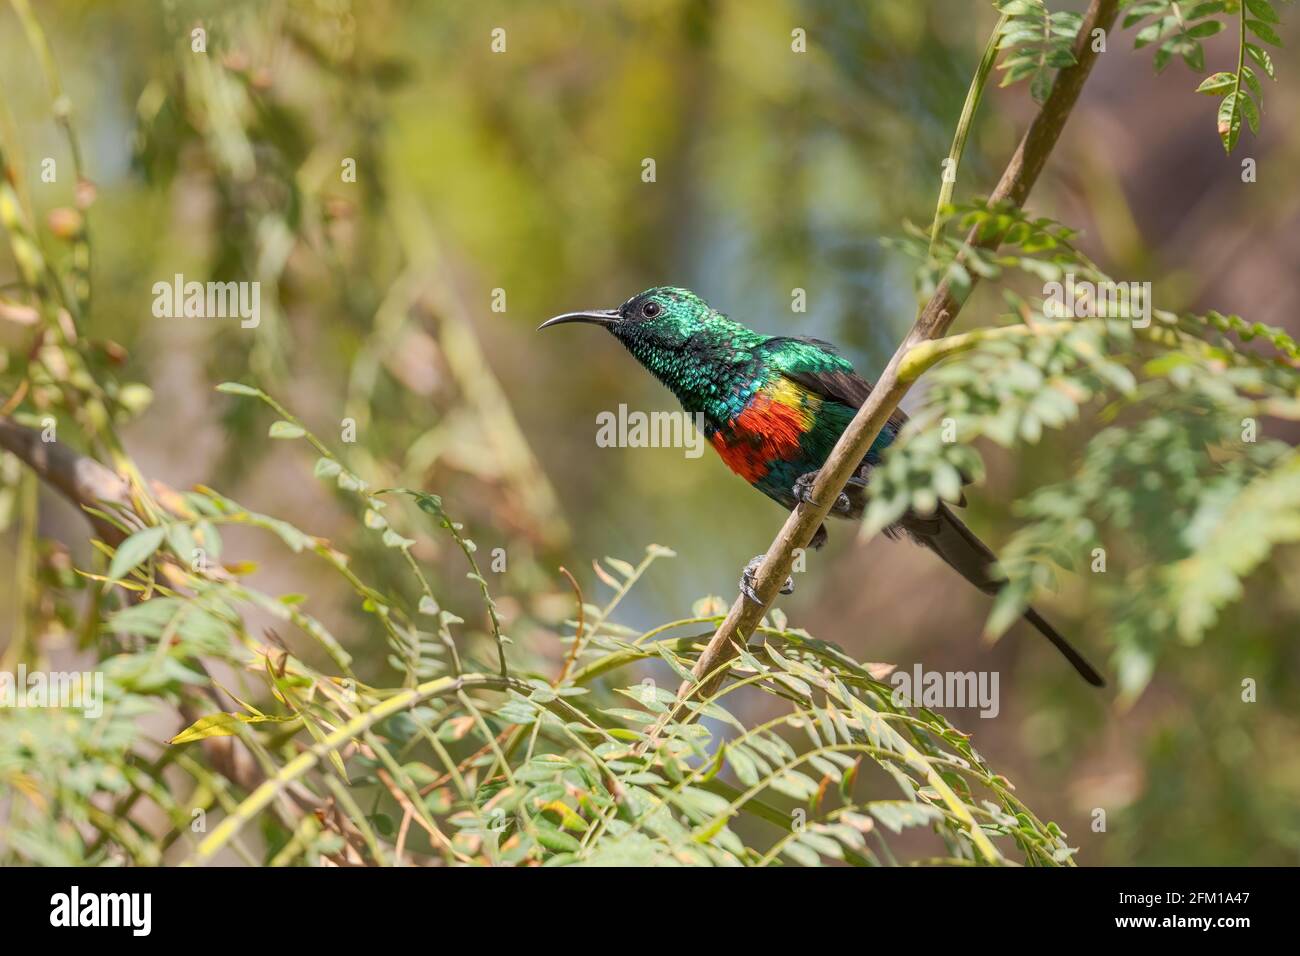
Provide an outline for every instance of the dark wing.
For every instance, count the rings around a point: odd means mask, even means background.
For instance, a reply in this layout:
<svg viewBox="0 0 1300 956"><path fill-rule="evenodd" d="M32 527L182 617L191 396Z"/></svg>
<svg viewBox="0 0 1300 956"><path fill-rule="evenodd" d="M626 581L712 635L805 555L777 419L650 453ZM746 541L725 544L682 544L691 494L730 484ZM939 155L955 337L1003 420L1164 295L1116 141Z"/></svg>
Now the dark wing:
<svg viewBox="0 0 1300 956"><path fill-rule="evenodd" d="M809 390L823 397L855 409L861 408L872 391L872 385L854 373L842 371L804 371L784 373L787 377ZM888 419L888 427L896 434L908 420L907 414L897 408Z"/></svg>
<svg viewBox="0 0 1300 956"><path fill-rule="evenodd" d="M764 349L789 343L799 343L810 348L805 352L798 352L781 364L785 376L815 394L854 409L860 408L872 391L872 385L853 372L851 364L841 357L833 344L811 337L773 337L763 344ZM902 410L895 410L888 422L888 427L896 433L909 419Z"/></svg>
<svg viewBox="0 0 1300 956"><path fill-rule="evenodd" d="M855 373L847 360L841 358L833 345L814 338L798 337L778 337L763 344L766 348L774 344L797 342L816 350L805 361L800 361L800 352L796 351L794 358L783 363L783 372L787 378L822 397L855 409L861 408L874 387ZM902 410L895 409L884 428L895 435L910 419ZM967 504L963 493L956 505L962 508ZM970 477L963 473L963 484L970 484Z"/></svg>

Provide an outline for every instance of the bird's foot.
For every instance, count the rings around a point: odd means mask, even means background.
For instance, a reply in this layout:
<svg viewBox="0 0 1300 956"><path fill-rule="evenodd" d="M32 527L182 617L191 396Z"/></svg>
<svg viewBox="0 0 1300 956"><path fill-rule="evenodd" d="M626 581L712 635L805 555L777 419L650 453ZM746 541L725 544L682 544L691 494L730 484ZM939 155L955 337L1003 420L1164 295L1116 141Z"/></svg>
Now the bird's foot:
<svg viewBox="0 0 1300 956"><path fill-rule="evenodd" d="M760 554L754 557L745 567L742 572L742 576L739 582L739 588L742 594L751 601L757 604L763 604L754 589L754 577L766 554ZM788 577L779 592L786 595L793 593L794 587L793 577Z"/></svg>
<svg viewBox="0 0 1300 956"><path fill-rule="evenodd" d="M796 480L792 490L796 499L802 503L816 506L812 494L813 486L820 471L811 471L800 476ZM852 512L852 504L847 492L840 492L830 510L831 513L846 514ZM858 488L866 486L866 481L854 475L847 483L846 487L853 487Z"/></svg>

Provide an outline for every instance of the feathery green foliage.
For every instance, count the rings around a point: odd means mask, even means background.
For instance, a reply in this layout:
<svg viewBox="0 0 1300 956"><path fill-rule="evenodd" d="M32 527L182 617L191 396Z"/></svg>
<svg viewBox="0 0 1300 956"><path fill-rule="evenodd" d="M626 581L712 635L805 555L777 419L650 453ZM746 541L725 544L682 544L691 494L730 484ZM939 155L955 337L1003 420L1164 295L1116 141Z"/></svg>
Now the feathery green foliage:
<svg viewBox="0 0 1300 956"><path fill-rule="evenodd" d="M1050 11L1043 0L997 0L995 6L1006 18L998 45L1000 50L1008 51L998 69L1004 71L1000 85L1005 87L1027 79L1033 100L1040 103L1046 100L1057 71L1076 63L1073 47L1082 22L1081 14L1071 11Z"/></svg>
<svg viewBox="0 0 1300 956"><path fill-rule="evenodd" d="M1126 29L1141 24L1134 38L1134 47L1155 46L1154 65L1159 73L1174 56L1181 57L1189 68L1199 74L1206 70L1206 62L1202 41L1230 27L1236 31L1238 55L1235 70L1215 72L1200 83L1196 91L1221 98L1217 116L1217 128L1226 152L1231 153L1238 141L1243 118L1253 133L1258 134L1263 103L1263 88L1255 67L1271 80L1276 80L1275 68L1270 54L1262 44L1281 46L1282 42L1274 26L1280 22L1277 0L1196 0L1190 3L1171 0L1125 0L1122 26Z"/></svg>
<svg viewBox="0 0 1300 956"><path fill-rule="evenodd" d="M21 819L51 799L60 812L37 814L11 853L33 862L92 863L121 852L138 864L158 863L161 848L124 811L141 798L155 798L169 766L194 776L189 799L168 796L159 804L177 826L219 805L227 811L223 823L190 844L189 859L204 863L229 846L249 860L238 835L256 819L268 844L262 861L284 864L315 857L383 863L400 857L456 863L659 863L741 865L896 862L887 834L918 826L936 832L933 857L958 862L1068 864L1064 834L1030 814L961 734L932 712L898 703L880 668L861 665L774 615L762 644L734 664L735 681L691 713L730 730L724 738L696 721L648 731L675 696L649 679L620 688L616 681L643 661L659 662L685 677L722 605L710 598L689 618L637 635L610 619L615 608L666 549L652 546L638 567L610 558L598 573L614 592L607 604L582 606L561 678L543 677L535 652L500 635L491 596L473 558L476 547L433 495L415 493L421 507L454 536L483 592L487 631L463 630L464 620L441 607L414 558L408 565L421 593L415 606L353 572L347 557L324 540L204 488L169 501L161 524L133 532L114 552L114 583L136 600L106 618L103 638L120 646L105 662L107 723L36 710L24 715L18 750L5 755L9 783L32 800L13 809ZM400 687L382 688L358 681L348 656L298 595L261 594L225 565L196 560L196 549L219 558L219 529L237 524L264 529L295 554L313 555L347 581L361 607L389 632ZM192 707L214 660L236 668L270 705L240 701L240 711L203 713L168 743L141 738L131 720L168 702ZM413 540L380 517L386 502L275 402L295 434L323 454L316 474L352 495L366 528L409 558ZM233 734L256 754L266 780L236 803L192 751L204 741ZM749 727L725 710L722 700L748 686L782 700L783 715ZM338 805L323 825L288 811L284 797L305 785L311 793L333 793ZM524 659L498 672L483 666L479 644L493 642ZM256 611L292 631L259 641L248 621ZM287 647L316 648L333 667L321 671ZM101 830L102 839L90 847L77 840L78 822ZM107 792L117 803L112 815L96 809L91 798ZM718 778L725 763L741 786ZM234 383L225 392L261 394Z"/></svg>
<svg viewBox="0 0 1300 956"><path fill-rule="evenodd" d="M909 508L928 514L942 500L958 502L963 479L983 476L983 461L975 442L983 437L1009 449L1090 418L1106 425L1090 439L1079 467L1066 480L1032 492L1019 509L1030 522L1000 552L1007 579L985 629L999 636L1019 618L1036 594L1057 584L1054 567L1103 573L1122 691L1133 698L1146 686L1160 654L1171 644L1198 642L1215 623L1222 608L1243 595L1243 580L1275 547L1295 540L1297 484L1293 450L1259 433L1265 419L1300 420L1300 349L1285 332L1217 313L1180 316L1160 309L1124 284L1115 284L1070 245L1075 234L1058 224L978 205L945 210L943 239L931 250L919 229L897 245L918 256L917 285L924 292L944 277L967 289L971 274L1001 284L1011 310L999 324L917 347L901 372L914 377L932 365L925 402L873 472L865 521L867 534L883 529ZM1043 295L1023 298L1007 281L1014 270L1043 282ZM970 230L1002 240L997 254L966 246ZM1112 286L1118 294L1112 300L1099 294Z"/></svg>

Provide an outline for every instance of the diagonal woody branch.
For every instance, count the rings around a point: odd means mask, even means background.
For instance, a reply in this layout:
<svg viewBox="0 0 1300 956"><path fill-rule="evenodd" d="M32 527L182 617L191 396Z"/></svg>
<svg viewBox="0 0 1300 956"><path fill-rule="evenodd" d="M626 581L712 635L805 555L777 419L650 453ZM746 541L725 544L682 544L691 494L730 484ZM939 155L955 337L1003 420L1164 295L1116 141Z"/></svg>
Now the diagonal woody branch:
<svg viewBox="0 0 1300 956"><path fill-rule="evenodd" d="M780 585L791 572L795 550L807 547L836 497L853 474L883 426L913 383L900 377L900 367L913 347L944 337L964 302L946 278L921 310L914 325L889 362L869 396L835 446L813 486L812 499L825 505L800 504L790 515L772 543L755 575L755 591L763 602L760 606L739 596L696 663L694 696L707 697L722 682L727 669L721 666L735 654L737 646L747 640L775 598ZM1075 64L1060 71L1054 87L1024 135L989 200L990 204L1010 203L1022 207L1052 151L1098 56L1092 45L1093 30L1109 31L1115 21L1119 0L1092 0L1075 42ZM976 248L989 246L972 231L966 242ZM678 695L680 701L691 687L685 683ZM972 287L978 277L971 274Z"/></svg>
<svg viewBox="0 0 1300 956"><path fill-rule="evenodd" d="M129 510L132 506L129 484L109 468L97 461L74 451L58 442L44 442L40 433L20 425L8 418L0 418L0 449L12 453L33 471L40 480L56 490L72 504L84 510L107 503ZM125 537L120 529L87 511L86 516L101 539L115 547Z"/></svg>

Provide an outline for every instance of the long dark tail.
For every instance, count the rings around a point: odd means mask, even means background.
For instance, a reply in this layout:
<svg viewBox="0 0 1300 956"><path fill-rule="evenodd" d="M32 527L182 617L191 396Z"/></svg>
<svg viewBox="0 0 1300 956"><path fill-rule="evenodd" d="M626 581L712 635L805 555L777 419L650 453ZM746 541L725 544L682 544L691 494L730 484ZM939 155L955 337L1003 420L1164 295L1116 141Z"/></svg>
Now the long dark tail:
<svg viewBox="0 0 1300 956"><path fill-rule="evenodd" d="M933 551L968 581L987 594L995 594L1003 583L994 572L995 554L945 505L941 503L935 514L923 517L908 513L897 524L912 538ZM1055 646L1090 685L1104 687L1104 679L1065 638L1031 607L1024 613L1024 618Z"/></svg>

